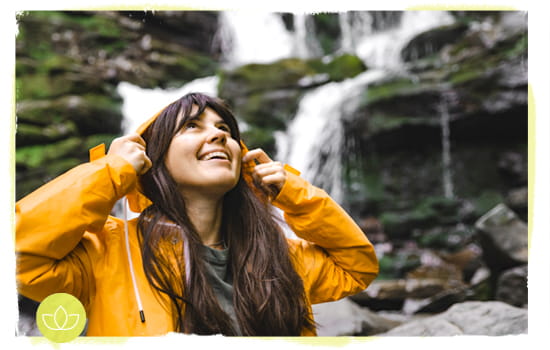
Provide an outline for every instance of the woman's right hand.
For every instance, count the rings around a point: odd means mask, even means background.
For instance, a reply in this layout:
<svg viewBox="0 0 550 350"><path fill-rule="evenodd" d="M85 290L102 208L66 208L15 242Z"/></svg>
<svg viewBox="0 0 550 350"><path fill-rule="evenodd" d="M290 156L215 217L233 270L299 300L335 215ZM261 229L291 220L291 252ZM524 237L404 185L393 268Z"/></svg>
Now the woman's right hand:
<svg viewBox="0 0 550 350"><path fill-rule="evenodd" d="M146 172L151 168L152 164L151 160L147 156L145 150L145 142L139 134L135 133L114 139L109 147L108 154L115 154L120 156L130 163L134 168L139 176L140 175Z"/></svg>

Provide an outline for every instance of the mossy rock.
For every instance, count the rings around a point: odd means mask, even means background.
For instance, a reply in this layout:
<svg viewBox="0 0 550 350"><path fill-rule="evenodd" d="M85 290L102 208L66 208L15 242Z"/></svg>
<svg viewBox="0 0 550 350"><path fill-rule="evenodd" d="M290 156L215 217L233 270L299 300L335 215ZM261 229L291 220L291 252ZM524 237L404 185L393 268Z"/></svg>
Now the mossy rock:
<svg viewBox="0 0 550 350"><path fill-rule="evenodd" d="M468 28L468 25L459 22L451 25L442 26L423 32L408 42L408 44L401 50L401 56L405 62L422 59L435 54L444 47L460 40L463 35Z"/></svg>
<svg viewBox="0 0 550 350"><path fill-rule="evenodd" d="M386 233L392 237L403 238L411 238L415 230L445 224L455 223L460 221L458 210L460 204L455 200L442 197L429 197L422 200L415 206L409 206L409 209L395 212L388 211L381 214L380 219L384 226Z"/></svg>
<svg viewBox="0 0 550 350"><path fill-rule="evenodd" d="M16 197L19 199L28 194L45 183L76 166L89 160L89 149L99 144L103 143L108 147L113 139L120 135L114 134L99 134L88 137L73 137L49 144L36 145L24 147L18 147L15 154L16 172Z"/></svg>
<svg viewBox="0 0 550 350"><path fill-rule="evenodd" d="M21 123L17 125L16 134L16 143L17 147L36 144L42 144L55 142L69 137L77 135L77 129L75 124L70 121L63 122L65 123L50 124L46 126L40 126L29 124Z"/></svg>
<svg viewBox="0 0 550 350"><path fill-rule="evenodd" d="M55 143L44 145L37 145L17 148L16 153L16 166L18 167L31 169L45 166L51 161L65 157L71 157L80 153L82 153L82 140L78 137L73 137Z"/></svg>
<svg viewBox="0 0 550 350"><path fill-rule="evenodd" d="M34 99L49 99L59 97L68 94L101 93L105 93L109 90L101 76L94 76L83 72L78 73L67 71L51 74L49 73L22 74L16 77L16 97L18 101Z"/></svg>
<svg viewBox="0 0 550 350"><path fill-rule="evenodd" d="M324 73L328 75L330 81L341 81L348 78L352 78L365 71L367 67L359 57L351 54L341 54L333 58L327 63L323 62L323 59L315 59L308 62L316 71L318 73Z"/></svg>
<svg viewBox="0 0 550 350"><path fill-rule="evenodd" d="M413 234L420 247L442 250L449 252L455 252L462 248L472 239L475 231L472 226L464 225L456 225L452 226L437 226L427 230L420 230Z"/></svg>
<svg viewBox="0 0 550 350"><path fill-rule="evenodd" d="M326 62L322 59L314 59L306 60L295 58L283 59L270 64L250 64L242 66L230 71L224 71L220 72L220 91L229 98L233 98L238 95L247 95L253 92L269 90L276 90L292 88L304 88L303 78L317 76L321 74L326 74L327 78L322 82L333 81L339 81L344 79L353 77L366 70L366 67L360 59L356 56L348 54L344 54L335 57Z"/></svg>
<svg viewBox="0 0 550 350"><path fill-rule="evenodd" d="M280 60L271 64L247 64L230 71L220 71L220 90L225 95L231 97L238 95L247 95L253 92L293 87L297 87L299 80L306 76L316 75L316 71L304 60L296 58Z"/></svg>
<svg viewBox="0 0 550 350"><path fill-rule="evenodd" d="M253 93L247 97L234 101L234 112L247 123L257 127L277 129L282 130L295 114L298 108L299 100L301 96L301 92L297 90L290 89L286 90L278 90Z"/></svg>

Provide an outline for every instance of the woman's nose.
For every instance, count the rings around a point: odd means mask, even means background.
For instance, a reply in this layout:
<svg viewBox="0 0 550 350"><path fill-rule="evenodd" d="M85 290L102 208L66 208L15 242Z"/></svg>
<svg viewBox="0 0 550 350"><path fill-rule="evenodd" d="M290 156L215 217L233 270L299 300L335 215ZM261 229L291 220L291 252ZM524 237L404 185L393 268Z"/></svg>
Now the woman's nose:
<svg viewBox="0 0 550 350"><path fill-rule="evenodd" d="M213 143L218 142L224 144L226 143L227 139L227 133L222 130L216 127L212 127L209 131L208 138L208 142Z"/></svg>

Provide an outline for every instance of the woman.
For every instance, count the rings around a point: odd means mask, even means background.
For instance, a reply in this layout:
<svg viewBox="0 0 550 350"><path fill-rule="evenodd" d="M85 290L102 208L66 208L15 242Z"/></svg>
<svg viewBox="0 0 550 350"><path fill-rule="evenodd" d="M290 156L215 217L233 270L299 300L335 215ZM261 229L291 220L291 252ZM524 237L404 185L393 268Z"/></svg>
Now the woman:
<svg viewBox="0 0 550 350"><path fill-rule="evenodd" d="M113 141L107 155L99 148L91 151L92 161L75 168L37 190L16 204L17 277L20 293L39 302L51 293L64 292L74 295L85 305L88 317L88 335L160 335L171 332L236 335L316 335L310 304L336 300L364 289L377 276L378 266L372 245L350 217L321 190L301 179L292 168L273 161L260 149L248 151L241 141L236 121L228 108L221 100L200 94L189 94L171 104L140 127L137 134L122 137ZM139 218L128 221L108 216L115 202L124 196L128 198L131 210L141 213ZM288 224L301 239L286 239L272 214L270 203L283 210Z"/></svg>

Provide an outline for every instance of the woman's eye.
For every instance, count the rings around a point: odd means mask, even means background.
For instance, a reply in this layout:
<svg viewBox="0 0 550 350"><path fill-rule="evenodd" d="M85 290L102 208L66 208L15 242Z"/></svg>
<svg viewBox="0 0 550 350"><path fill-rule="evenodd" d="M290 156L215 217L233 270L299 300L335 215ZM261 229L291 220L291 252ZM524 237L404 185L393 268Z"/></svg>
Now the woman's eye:
<svg viewBox="0 0 550 350"><path fill-rule="evenodd" d="M197 127L197 123L193 122L187 122L189 123L185 124L184 128L186 129L190 129L195 128Z"/></svg>
<svg viewBox="0 0 550 350"><path fill-rule="evenodd" d="M219 125L218 128L223 131L230 133L231 130L230 129L227 125L223 124L221 125Z"/></svg>

